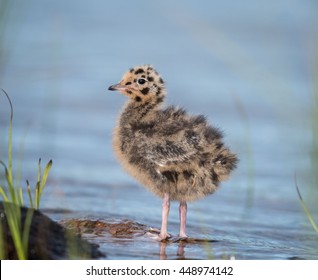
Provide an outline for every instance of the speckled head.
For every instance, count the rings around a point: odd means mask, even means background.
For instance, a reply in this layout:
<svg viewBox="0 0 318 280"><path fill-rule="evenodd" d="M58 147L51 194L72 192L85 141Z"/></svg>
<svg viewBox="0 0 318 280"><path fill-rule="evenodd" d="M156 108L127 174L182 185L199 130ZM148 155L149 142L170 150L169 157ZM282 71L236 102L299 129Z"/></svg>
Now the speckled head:
<svg viewBox="0 0 318 280"><path fill-rule="evenodd" d="M125 95L129 97L136 102L147 102L153 100L162 101L166 93L164 82L158 73L152 66L148 65L141 65L132 68L127 72L123 76L119 83L111 86L108 89L113 91L116 90Z"/></svg>

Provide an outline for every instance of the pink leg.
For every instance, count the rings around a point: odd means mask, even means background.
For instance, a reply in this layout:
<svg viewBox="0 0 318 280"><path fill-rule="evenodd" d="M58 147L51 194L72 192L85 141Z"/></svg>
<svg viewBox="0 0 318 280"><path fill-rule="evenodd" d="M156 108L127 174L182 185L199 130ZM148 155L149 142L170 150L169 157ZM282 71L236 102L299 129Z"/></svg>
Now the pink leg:
<svg viewBox="0 0 318 280"><path fill-rule="evenodd" d="M186 223L187 207L187 203L185 201L181 201L179 207L180 226L180 232L179 236L182 237L187 237L186 232Z"/></svg>
<svg viewBox="0 0 318 280"><path fill-rule="evenodd" d="M160 240L168 239L169 235L167 231L168 218L170 207L170 201L169 194L165 193L164 196L162 204L162 224L160 234L159 236Z"/></svg>

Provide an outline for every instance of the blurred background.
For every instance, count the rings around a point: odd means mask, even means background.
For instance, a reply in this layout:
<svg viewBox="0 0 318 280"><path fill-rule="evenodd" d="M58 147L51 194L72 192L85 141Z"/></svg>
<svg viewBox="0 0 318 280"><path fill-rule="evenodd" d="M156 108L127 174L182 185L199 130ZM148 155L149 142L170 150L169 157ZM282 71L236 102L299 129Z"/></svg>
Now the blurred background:
<svg viewBox="0 0 318 280"><path fill-rule="evenodd" d="M194 1L96 0L92 1L0 0L0 87L10 95L14 108L13 137L14 167L22 172L22 187L26 178L35 186L37 175L37 161L41 157L44 164L52 158L53 166L41 205L54 218L88 216L95 218L114 217L127 218L152 226L160 227L161 201L141 187L121 169L113 154L111 143L112 131L125 100L124 96L107 91L108 86L119 81L123 73L132 66L148 63L153 65L166 81L168 92L167 103L179 105L196 114L204 114L212 124L222 128L226 136L226 142L240 158L239 166L230 180L214 195L190 205L188 221L189 235L222 240L222 246L213 245L215 257L233 253L238 258L247 259L318 258L318 239L302 209L295 187L295 174L304 199L317 222L318 220L318 52L317 0L220 1ZM6 162L10 110L4 95L0 95L0 158ZM140 252L136 243L126 243L125 254L117 246L111 258L157 258L153 253L153 244L144 252ZM170 211L169 231L178 233L178 212L176 203ZM187 257L206 258L207 251L198 246L188 248ZM174 258L173 247L167 258ZM106 244L106 252L112 245Z"/></svg>

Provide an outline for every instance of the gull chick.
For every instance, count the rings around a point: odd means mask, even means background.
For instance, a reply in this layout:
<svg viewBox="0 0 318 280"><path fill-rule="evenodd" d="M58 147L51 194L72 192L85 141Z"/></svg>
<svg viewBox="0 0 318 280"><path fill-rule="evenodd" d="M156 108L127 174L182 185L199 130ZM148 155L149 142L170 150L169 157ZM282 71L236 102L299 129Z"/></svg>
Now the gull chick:
<svg viewBox="0 0 318 280"><path fill-rule="evenodd" d="M148 189L156 195L162 198L162 224L158 240L164 240L170 237L167 230L168 218L171 200L179 201L180 232L178 237L186 238L186 226L187 202L199 199L213 193L218 187L220 182L227 179L232 171L236 166L238 159L223 143L223 136L220 130L208 124L204 116L200 115L194 116L189 114L184 110L174 106L163 107L163 103L166 93L165 83L156 70L151 65L140 65L132 68L124 74L120 82L108 88L112 91L117 91L125 95L129 98L120 116L118 124L114 129L113 145L117 158L127 172Z"/></svg>

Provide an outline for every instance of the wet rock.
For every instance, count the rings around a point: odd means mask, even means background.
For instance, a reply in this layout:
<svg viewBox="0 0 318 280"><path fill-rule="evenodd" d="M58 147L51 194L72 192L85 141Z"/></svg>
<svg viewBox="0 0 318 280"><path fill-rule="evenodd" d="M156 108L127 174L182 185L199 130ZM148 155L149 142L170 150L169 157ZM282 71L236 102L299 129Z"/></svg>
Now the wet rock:
<svg viewBox="0 0 318 280"><path fill-rule="evenodd" d="M74 219L69 220L61 221L62 224L76 233L80 235L85 235L92 234L97 236L102 235L109 234L114 237L121 238L131 238L137 236L141 236L145 234L148 230L148 226L129 220L100 220Z"/></svg>
<svg viewBox="0 0 318 280"><path fill-rule="evenodd" d="M39 211L34 210L31 223L28 246L28 259L93 259L106 256L98 250L98 245L94 245L83 239L70 230L55 222ZM4 256L8 259L18 259L17 254L13 242L12 236L8 226L7 215L5 209L8 207L17 207L12 204L0 202L0 217L1 229L3 237ZM21 207L21 224L24 225L29 208Z"/></svg>
<svg viewBox="0 0 318 280"><path fill-rule="evenodd" d="M80 236L95 236L97 241L100 240L98 237L109 237L109 236L117 238L126 238L145 237L149 237L150 239L154 239L159 236L160 230L156 229L140 223L126 219L106 219L100 220L78 219L70 219L68 220L62 220L60 223L75 233ZM169 235L171 236L167 239L160 242L167 243L173 243L196 244L205 244L218 242L217 240L211 239L193 238L189 237L185 238L181 238L178 236Z"/></svg>

